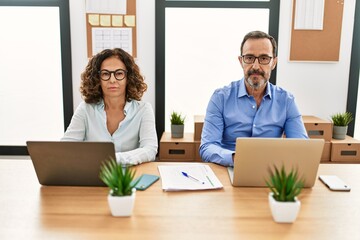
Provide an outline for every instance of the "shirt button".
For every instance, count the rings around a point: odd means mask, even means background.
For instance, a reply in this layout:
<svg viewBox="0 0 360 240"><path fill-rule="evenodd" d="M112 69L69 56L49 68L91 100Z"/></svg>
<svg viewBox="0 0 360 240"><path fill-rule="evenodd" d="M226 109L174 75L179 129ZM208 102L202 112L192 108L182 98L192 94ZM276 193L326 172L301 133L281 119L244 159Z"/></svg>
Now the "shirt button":
<svg viewBox="0 0 360 240"><path fill-rule="evenodd" d="M256 124L253 124L253 127L256 127Z"/></svg>
<svg viewBox="0 0 360 240"><path fill-rule="evenodd" d="M252 106L253 110L255 107L256 106Z"/></svg>

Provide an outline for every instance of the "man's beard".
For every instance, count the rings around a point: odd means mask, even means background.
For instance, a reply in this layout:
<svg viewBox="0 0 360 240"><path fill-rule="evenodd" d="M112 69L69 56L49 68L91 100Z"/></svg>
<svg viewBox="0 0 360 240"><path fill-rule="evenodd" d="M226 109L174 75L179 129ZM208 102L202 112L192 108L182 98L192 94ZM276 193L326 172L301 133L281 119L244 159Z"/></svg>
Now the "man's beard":
<svg viewBox="0 0 360 240"><path fill-rule="evenodd" d="M244 79L246 80L246 81L250 86L253 90L257 90L261 88L263 86L268 82L268 79L265 78L265 73L257 70L249 70L247 73L248 77ZM258 82L253 82L250 77L253 74L258 74L258 75L263 77L263 79Z"/></svg>

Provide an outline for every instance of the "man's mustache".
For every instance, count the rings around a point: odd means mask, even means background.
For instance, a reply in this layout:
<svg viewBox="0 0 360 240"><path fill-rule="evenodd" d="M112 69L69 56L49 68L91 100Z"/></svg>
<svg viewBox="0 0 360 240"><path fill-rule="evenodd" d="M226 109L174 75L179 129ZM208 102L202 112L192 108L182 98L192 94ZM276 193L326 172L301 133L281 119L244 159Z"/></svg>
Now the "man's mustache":
<svg viewBox="0 0 360 240"><path fill-rule="evenodd" d="M266 77L264 76L265 74L265 73L261 71L257 70L250 70L247 72L248 76L249 76L253 74L257 74L263 76L261 77Z"/></svg>

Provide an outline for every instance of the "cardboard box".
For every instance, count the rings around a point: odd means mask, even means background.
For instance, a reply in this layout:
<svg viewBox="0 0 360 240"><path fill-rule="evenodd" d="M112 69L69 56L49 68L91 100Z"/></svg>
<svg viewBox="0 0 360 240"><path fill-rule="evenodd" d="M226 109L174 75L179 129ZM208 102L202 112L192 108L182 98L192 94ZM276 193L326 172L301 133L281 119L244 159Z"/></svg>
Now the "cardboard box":
<svg viewBox="0 0 360 240"><path fill-rule="evenodd" d="M325 139L325 141L331 141L332 137L332 125L331 121L324 120L314 116L303 116L303 121L307 132L309 137L312 138L316 138Z"/></svg>
<svg viewBox="0 0 360 240"><path fill-rule="evenodd" d="M345 136L347 137L343 140L339 140L333 139L331 141L331 161L336 162L360 162L360 141L353 138L349 136Z"/></svg>
<svg viewBox="0 0 360 240"><path fill-rule="evenodd" d="M192 133L184 133L184 137L182 138L171 138L171 133L168 133L164 132L160 141L160 148L159 161L173 162L190 161L194 161L195 159L195 149L194 134Z"/></svg>
<svg viewBox="0 0 360 240"><path fill-rule="evenodd" d="M323 154L322 152L321 162L330 162L331 158L331 142L326 141L324 145Z"/></svg>
<svg viewBox="0 0 360 240"><path fill-rule="evenodd" d="M194 140L199 141L201 140L201 135L204 122L204 117L206 116L202 115L195 115L194 118Z"/></svg>

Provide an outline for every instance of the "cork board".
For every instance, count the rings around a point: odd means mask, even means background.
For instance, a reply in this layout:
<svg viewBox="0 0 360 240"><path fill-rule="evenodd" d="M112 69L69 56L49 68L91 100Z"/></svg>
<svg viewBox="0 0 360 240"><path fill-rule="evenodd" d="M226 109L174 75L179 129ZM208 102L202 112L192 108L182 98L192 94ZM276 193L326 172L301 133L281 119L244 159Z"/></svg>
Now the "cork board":
<svg viewBox="0 0 360 240"><path fill-rule="evenodd" d="M135 58L137 57L137 47L136 42L137 36L136 32L137 27L136 18L136 0L126 0L126 14L114 14L92 13L86 13L87 42L87 54L89 59L98 52L95 51L94 53L95 43L96 39L94 39L94 31L100 32L104 31L106 36L100 36L100 38L104 37L108 38L98 44L105 44L98 48L98 51L101 49L119 47L123 49L129 53Z"/></svg>
<svg viewBox="0 0 360 240"><path fill-rule="evenodd" d="M339 61L340 45L344 0L325 0L324 15L323 30L295 30L294 25L296 0L293 0L293 6L291 38L290 55L290 61Z"/></svg>

